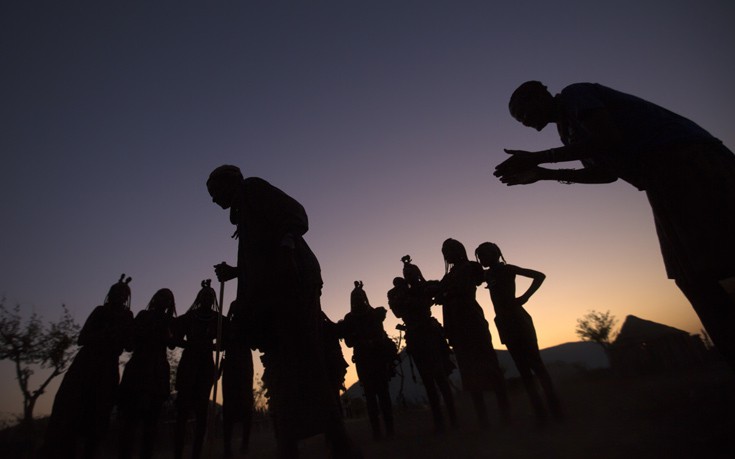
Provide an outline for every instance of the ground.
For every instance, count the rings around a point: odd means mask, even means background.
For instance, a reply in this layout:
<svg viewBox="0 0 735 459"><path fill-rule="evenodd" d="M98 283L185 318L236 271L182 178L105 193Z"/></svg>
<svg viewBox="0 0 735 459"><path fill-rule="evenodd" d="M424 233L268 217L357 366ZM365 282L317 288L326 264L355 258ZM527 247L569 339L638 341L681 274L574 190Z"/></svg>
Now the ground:
<svg viewBox="0 0 735 459"><path fill-rule="evenodd" d="M348 431L362 449L365 459L460 458L550 458L569 459L593 457L597 459L643 458L735 457L735 447L731 439L735 430L735 372L719 362L684 372L620 378L604 372L585 372L556 381L566 412L566 419L560 423L553 423L542 429L537 428L526 397L521 388L515 387L511 390L513 421L510 426L502 427L494 416L490 429L482 430L478 427L471 406L465 398L459 399L460 429L433 436L430 414L425 408L396 409L396 433L395 438L373 441L366 418L346 420ZM272 431L265 426L254 429L249 458L256 459L276 458ZM34 448L5 432L0 438L0 447L7 458L32 458ZM323 437L313 437L301 443L301 459L326 458ZM169 434L162 432L156 458L173 458ZM104 447L103 458L116 458L116 442L112 434ZM209 445L212 457L221 458L221 441L217 439ZM488 396L491 415L496 415L494 400Z"/></svg>

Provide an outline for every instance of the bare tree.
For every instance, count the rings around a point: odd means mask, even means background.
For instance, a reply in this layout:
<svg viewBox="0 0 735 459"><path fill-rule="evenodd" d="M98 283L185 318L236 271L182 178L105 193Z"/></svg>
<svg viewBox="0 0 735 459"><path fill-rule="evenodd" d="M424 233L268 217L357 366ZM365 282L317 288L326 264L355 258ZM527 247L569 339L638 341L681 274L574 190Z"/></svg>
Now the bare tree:
<svg viewBox="0 0 735 459"><path fill-rule="evenodd" d="M591 310L584 316L577 320L576 334L584 341L594 342L600 345L607 354L612 343L617 333L613 330L618 320L610 312L609 310L603 313L597 311Z"/></svg>
<svg viewBox="0 0 735 459"><path fill-rule="evenodd" d="M66 371L77 350L76 344L80 326L76 323L65 305L62 305L63 313L57 322L44 323L39 315L32 313L27 321L23 324L19 304L10 311L5 305L4 297L0 302L0 360L11 360L14 364L18 383L23 396L23 424L29 424L33 419L33 412L36 402L51 381ZM51 371L34 390L29 387L31 377L37 367Z"/></svg>

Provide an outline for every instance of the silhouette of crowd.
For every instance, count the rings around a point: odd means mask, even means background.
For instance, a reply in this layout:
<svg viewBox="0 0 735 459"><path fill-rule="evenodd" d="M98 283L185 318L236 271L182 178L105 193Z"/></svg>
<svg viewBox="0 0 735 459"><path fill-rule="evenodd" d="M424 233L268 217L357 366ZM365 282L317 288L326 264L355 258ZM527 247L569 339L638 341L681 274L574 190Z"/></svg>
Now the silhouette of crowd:
<svg viewBox="0 0 735 459"><path fill-rule="evenodd" d="M402 271L386 294L388 307L370 305L362 281L354 281L349 311L335 323L323 312L320 299L323 283L319 261L302 236L309 230L307 214L298 201L259 177L244 177L238 167L226 164L213 170L205 184L214 203L228 211L238 244L235 267L223 262L213 267L221 288L219 297L206 279L188 311L178 316L173 292L166 288L159 289L135 318L130 308L132 278L122 275L88 317L79 335L79 351L64 377L55 398L41 456L54 458L95 457L117 404L120 422L119 457L152 457L163 406L175 384L176 419L171 454L177 459L184 457L189 419L195 417L190 456L199 459L214 415L209 399L222 377L224 454L231 456L235 424L242 423L240 453L247 453L254 408L252 350L262 353L263 379L279 458L298 458L300 441L322 433L331 458L359 458L363 456L345 429L341 399L348 364L343 357L341 343L353 350L352 359L362 388L374 440L397 434L389 385L402 357L416 365L431 411L435 433L460 428L451 376L456 369L482 429L492 424L485 398L491 392L496 400L499 425L512 422L506 383L493 343L488 320L476 298L478 287L485 283L494 309L494 323L517 368L539 425L564 418L564 409L539 352L535 324L524 306L547 278L542 272L507 263L497 243L479 243L471 261L463 243L448 237L440 247L445 269L442 279L426 280L409 255L402 256ZM690 301L717 348L732 365L735 360L735 335L729 332L735 313L735 158L722 143L693 122L642 99L594 83L576 83L553 96L541 82L529 81L518 87L509 101L510 114L518 121L540 131L549 123L556 123L563 146L537 152L506 150L511 156L496 167L495 174L506 185L530 184L542 179L568 183L606 183L621 178L646 193L652 208L667 272ZM406 341L405 357L383 327L389 309L401 321ZM221 291L227 281L237 280L236 296L224 316ZM167 349L182 348L175 381L171 381ZM540 164L581 160L582 169L540 168ZM516 276L529 278L532 284L518 296L516 290ZM120 378L119 359L124 350L132 353ZM434 306L441 308L442 322L431 314Z"/></svg>

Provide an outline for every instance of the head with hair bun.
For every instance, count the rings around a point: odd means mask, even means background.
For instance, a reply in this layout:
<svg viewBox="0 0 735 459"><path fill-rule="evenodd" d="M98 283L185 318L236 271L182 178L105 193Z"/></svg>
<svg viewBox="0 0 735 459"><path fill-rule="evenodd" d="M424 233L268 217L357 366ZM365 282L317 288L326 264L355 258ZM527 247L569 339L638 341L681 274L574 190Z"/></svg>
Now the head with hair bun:
<svg viewBox="0 0 735 459"><path fill-rule="evenodd" d="M493 266L505 261L501 251L497 244L490 242L485 242L476 247L475 254L476 260L485 267Z"/></svg>
<svg viewBox="0 0 735 459"><path fill-rule="evenodd" d="M131 296L131 291L129 284L132 280L131 276L126 278L124 272L117 282L110 287L105 299L105 304L123 306L128 309L130 308Z"/></svg>
<svg viewBox="0 0 735 459"><path fill-rule="evenodd" d="M217 310L217 303L216 292L211 286L211 279L201 281L201 287L190 309L191 310Z"/></svg>
<svg viewBox="0 0 735 459"><path fill-rule="evenodd" d="M167 288L162 288L155 293L151 299L147 307L147 310L160 313L172 317L176 316L176 312L174 296L173 292Z"/></svg>

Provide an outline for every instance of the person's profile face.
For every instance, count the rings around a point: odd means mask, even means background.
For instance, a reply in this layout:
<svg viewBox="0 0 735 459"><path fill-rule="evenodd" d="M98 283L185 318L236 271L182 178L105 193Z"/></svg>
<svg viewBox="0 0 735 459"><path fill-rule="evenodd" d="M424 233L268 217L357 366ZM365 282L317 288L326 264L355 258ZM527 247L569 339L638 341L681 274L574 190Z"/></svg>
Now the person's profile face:
<svg viewBox="0 0 735 459"><path fill-rule="evenodd" d="M499 259L499 255L495 251L488 248L482 248L476 251L477 258L481 265L485 267L489 267L496 263Z"/></svg>
<svg viewBox="0 0 735 459"><path fill-rule="evenodd" d="M541 97L529 98L522 101L517 102L510 107L511 116L525 126L533 128L540 132L549 122L548 109L547 105Z"/></svg>
<svg viewBox="0 0 735 459"><path fill-rule="evenodd" d="M450 246L446 246L442 248L442 253L445 260L449 263L455 263L459 261L460 259L459 252L451 247Z"/></svg>
<svg viewBox="0 0 735 459"><path fill-rule="evenodd" d="M490 266L491 262L491 261L487 253L483 251L478 251L477 253L477 257L479 261L482 266L486 267Z"/></svg>
<svg viewBox="0 0 735 459"><path fill-rule="evenodd" d="M207 184L207 188L213 202L225 210L231 207L234 193L234 184L231 180L227 180L223 178L211 180Z"/></svg>

